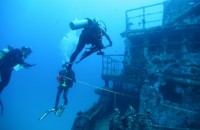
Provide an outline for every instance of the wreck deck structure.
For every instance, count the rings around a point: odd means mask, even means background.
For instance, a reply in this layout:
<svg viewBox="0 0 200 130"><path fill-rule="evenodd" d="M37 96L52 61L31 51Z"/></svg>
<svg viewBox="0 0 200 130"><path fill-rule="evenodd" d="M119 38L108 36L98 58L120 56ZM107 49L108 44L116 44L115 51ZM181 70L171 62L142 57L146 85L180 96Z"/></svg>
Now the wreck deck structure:
<svg viewBox="0 0 200 130"><path fill-rule="evenodd" d="M197 0L173 0L126 11L126 30L120 35L124 38L125 48L125 53L122 55L105 55L102 59L102 78L105 82L105 87L101 89L97 89L95 92L100 95L99 101L87 111L78 113L75 121L72 130L158 130L187 130L200 129L200 44L200 2ZM156 11L160 9L162 11Z"/></svg>

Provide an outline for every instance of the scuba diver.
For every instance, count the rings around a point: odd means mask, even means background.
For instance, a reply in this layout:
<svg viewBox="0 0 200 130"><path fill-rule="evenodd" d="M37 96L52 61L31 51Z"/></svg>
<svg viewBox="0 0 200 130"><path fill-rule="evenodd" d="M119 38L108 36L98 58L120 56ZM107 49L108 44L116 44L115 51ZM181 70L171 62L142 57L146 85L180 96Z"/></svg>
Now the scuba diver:
<svg viewBox="0 0 200 130"><path fill-rule="evenodd" d="M22 47L21 49L10 47L12 46L8 46L7 48L1 50L0 53L0 94L1 94L3 90L8 84L9 83L12 72L14 70L18 71L19 69L26 68L26 69L31 67L35 65L33 65L29 64L23 61L32 53L30 52L32 52L30 48L26 47ZM2 101L0 101L1 111L2 111L1 114L3 114L3 105Z"/></svg>
<svg viewBox="0 0 200 130"><path fill-rule="evenodd" d="M67 105L68 101L67 99L67 95L69 88L71 88L73 86L73 82L77 81L76 80L75 77L75 75L74 71L70 69L71 70L69 70L65 68L63 68L59 73L57 77L57 82L58 80L59 85L57 93L55 105L55 109L56 111L58 110L58 106L61 93L63 92L64 105Z"/></svg>
<svg viewBox="0 0 200 130"><path fill-rule="evenodd" d="M59 73L57 77L57 82L58 80L59 85L56 97L55 106L55 107L49 110L42 115L39 119L40 120L41 120L46 117L49 113L54 112L55 112L55 114L59 117L61 116L65 108L65 107L68 103L67 95L68 93L69 87L70 89L73 85L73 82L76 82L75 75L74 71L70 69L71 70L69 70L64 67ZM64 102L63 104L59 106L60 95L62 94L63 91L63 98Z"/></svg>
<svg viewBox="0 0 200 130"><path fill-rule="evenodd" d="M81 35L80 35L78 43L76 49L72 55L71 55L69 63L68 69L71 69L72 65L76 59L76 58L78 55L82 50L85 46L90 44L91 46L90 50L89 51L85 51L79 61L75 62L77 63L79 62L88 56L98 51L100 51L96 54L101 55L103 55L103 51L102 53L101 49L104 49L109 46L112 46L112 42L109 36L106 32L106 26L103 21L97 21L99 20L86 18L78 21L70 22L70 28L73 30L77 29L84 28L82 31ZM109 44L108 46L104 46L102 42L102 37L105 36L109 42ZM104 26L99 23L101 22L105 25Z"/></svg>

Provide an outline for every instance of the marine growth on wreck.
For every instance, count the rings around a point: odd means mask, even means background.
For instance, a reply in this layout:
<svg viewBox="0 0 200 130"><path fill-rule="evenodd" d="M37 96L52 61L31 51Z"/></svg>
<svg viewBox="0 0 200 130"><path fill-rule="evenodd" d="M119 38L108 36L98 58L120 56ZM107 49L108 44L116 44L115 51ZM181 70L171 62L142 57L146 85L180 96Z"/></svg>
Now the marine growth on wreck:
<svg viewBox="0 0 200 130"><path fill-rule="evenodd" d="M126 12L126 30L120 34L124 38L125 50L124 55L104 55L102 58L102 78L105 82L104 88L100 89L96 89L95 93L100 95L99 101L87 111L82 112L78 112L72 130L152 130L156 129L161 130L186 130L200 129L200 43L200 2L197 0L170 0L160 3L135 9L131 9ZM157 12L147 11L152 9L150 8L162 8L162 11ZM141 14L134 14L140 9Z"/></svg>

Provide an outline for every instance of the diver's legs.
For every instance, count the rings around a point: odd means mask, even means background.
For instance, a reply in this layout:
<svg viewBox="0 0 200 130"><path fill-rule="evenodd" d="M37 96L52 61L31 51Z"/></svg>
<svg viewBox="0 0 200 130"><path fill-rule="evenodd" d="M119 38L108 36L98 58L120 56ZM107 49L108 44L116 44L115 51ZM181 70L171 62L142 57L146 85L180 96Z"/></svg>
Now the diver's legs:
<svg viewBox="0 0 200 130"><path fill-rule="evenodd" d="M85 45L84 43L79 42L77 46L75 51L74 52L71 56L70 58L70 62L74 62L79 53L81 52Z"/></svg>
<svg viewBox="0 0 200 130"><path fill-rule="evenodd" d="M55 108L57 110L59 102L59 99L61 94L63 90L64 89L60 86L59 85L56 97Z"/></svg>
<svg viewBox="0 0 200 130"><path fill-rule="evenodd" d="M7 71L5 70L1 70L1 74L0 72L1 77L0 88L0 95L3 90L5 86L6 87L8 84L9 83L12 71L11 70Z"/></svg>
<svg viewBox="0 0 200 130"><path fill-rule="evenodd" d="M103 49L104 46L102 42L102 39L100 39L97 37L93 37L91 41L92 45L96 46L94 47L98 49Z"/></svg>
<svg viewBox="0 0 200 130"><path fill-rule="evenodd" d="M68 99L67 98L68 90L70 89L67 88L65 89L64 90L63 97L64 101L64 105L67 105L68 103Z"/></svg>
<svg viewBox="0 0 200 130"><path fill-rule="evenodd" d="M73 63L78 55L82 50L84 47L86 43L84 42L84 38L83 34L81 34L77 45L76 49L73 53L70 58L70 63L72 63L68 65L68 69L71 69Z"/></svg>
<svg viewBox="0 0 200 130"><path fill-rule="evenodd" d="M101 41L98 41L96 45L95 46L99 49L103 49L104 46L103 45Z"/></svg>

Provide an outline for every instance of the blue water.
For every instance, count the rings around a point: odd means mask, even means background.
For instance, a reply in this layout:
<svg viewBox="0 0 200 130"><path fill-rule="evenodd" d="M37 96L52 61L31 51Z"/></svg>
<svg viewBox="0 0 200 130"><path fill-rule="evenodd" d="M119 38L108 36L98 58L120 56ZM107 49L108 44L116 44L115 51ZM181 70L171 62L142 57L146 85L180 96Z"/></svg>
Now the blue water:
<svg viewBox="0 0 200 130"><path fill-rule="evenodd" d="M31 47L33 52L26 61L29 63L36 64L36 66L27 70L21 70L17 72L13 72L9 85L6 87L1 95L1 99L3 100L5 109L3 117L0 117L0 130L70 130L74 119L78 111L84 111L91 107L98 99L98 95L93 94L94 89L83 85L84 84L77 83L69 90L68 99L69 102L62 116L57 118L53 113L43 120L39 122L38 118L47 110L54 106L58 83L56 81L56 77L63 60L67 57L61 48L67 48L71 44L65 45L61 44L63 39L70 31L69 22L77 18L79 19L88 17L91 18L97 17L105 22L107 26L108 32L113 42L113 47L109 48L104 52L107 54L123 54L124 48L124 40L120 35L125 29L125 11L129 9L164 1L162 0L80 0L2 0L0 2L0 47L1 49L9 45L16 47L26 46ZM104 85L101 79L101 56L93 55L73 67L76 74L76 80L100 87ZM81 30L76 31L76 38L80 35ZM108 43L105 39L105 44Z"/></svg>

